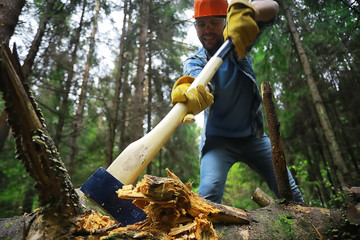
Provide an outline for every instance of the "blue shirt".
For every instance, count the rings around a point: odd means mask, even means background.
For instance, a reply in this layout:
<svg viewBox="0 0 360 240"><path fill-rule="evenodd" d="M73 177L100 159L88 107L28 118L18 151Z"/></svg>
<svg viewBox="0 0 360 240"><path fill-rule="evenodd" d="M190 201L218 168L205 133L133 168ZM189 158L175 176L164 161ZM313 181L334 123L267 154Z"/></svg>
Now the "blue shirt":
<svg viewBox="0 0 360 240"><path fill-rule="evenodd" d="M253 135L260 137L263 135L263 121L261 101L254 71L253 72L252 62L250 56L248 55L241 59L238 58L234 50L224 59L222 64L214 76L211 81L213 87L214 103L204 112L204 125L200 147L202 150L206 136L235 137L233 138L246 137ZM188 75L197 77L209 59L207 55L206 50L202 47L193 55L186 60L184 66L184 75Z"/></svg>

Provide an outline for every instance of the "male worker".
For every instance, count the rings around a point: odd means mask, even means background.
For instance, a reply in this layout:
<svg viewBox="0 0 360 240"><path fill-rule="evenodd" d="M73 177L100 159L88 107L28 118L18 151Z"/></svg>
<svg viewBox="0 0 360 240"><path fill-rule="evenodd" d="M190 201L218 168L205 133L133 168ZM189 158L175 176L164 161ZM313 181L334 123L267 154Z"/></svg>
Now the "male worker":
<svg viewBox="0 0 360 240"><path fill-rule="evenodd" d="M214 202L221 203L225 184L228 172L233 164L237 162L244 162L261 175L266 181L271 190L279 197L272 161L270 140L264 132L261 100L249 52L249 48L263 26L275 18L278 12L278 4L272 0L255 0L249 3L245 0L232 0L228 6L227 0L195 0L194 7L195 28L202 47L192 56L185 61L184 68L184 76L178 79L174 85L172 93L172 103L185 102L190 113L183 120L206 109L204 116L204 126L200 146L201 164L199 194L205 198ZM204 67L206 63L228 37L233 41L235 48L225 59L211 81L211 89L207 89L202 85L187 92L187 88ZM288 169L289 181L295 202L303 202L302 195L291 174Z"/></svg>

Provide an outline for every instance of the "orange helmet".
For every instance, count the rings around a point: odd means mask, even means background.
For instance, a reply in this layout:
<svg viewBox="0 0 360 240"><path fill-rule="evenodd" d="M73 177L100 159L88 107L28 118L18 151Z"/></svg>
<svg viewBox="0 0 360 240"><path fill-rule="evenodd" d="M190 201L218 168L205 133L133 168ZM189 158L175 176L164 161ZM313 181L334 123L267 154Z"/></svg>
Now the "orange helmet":
<svg viewBox="0 0 360 240"><path fill-rule="evenodd" d="M227 0L195 0L194 3L194 18L200 17L211 16L226 16L227 14L228 3Z"/></svg>

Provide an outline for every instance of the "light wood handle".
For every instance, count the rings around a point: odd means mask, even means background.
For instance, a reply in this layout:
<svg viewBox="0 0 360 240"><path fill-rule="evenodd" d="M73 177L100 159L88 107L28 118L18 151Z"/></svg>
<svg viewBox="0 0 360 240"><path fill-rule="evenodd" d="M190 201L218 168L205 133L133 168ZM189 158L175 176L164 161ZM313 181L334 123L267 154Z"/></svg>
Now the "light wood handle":
<svg viewBox="0 0 360 240"><path fill-rule="evenodd" d="M143 137L129 145L115 160L109 167L107 171L124 184L132 184L147 166L154 157L169 138L181 122L183 118L187 113L187 108L185 104L181 103L177 103L165 117L160 122L156 127ZM226 45L228 49L222 50L227 41L209 61L201 72L191 85L189 88L193 88L200 84L206 85L212 78L222 63L224 55L233 47L230 40L230 45Z"/></svg>

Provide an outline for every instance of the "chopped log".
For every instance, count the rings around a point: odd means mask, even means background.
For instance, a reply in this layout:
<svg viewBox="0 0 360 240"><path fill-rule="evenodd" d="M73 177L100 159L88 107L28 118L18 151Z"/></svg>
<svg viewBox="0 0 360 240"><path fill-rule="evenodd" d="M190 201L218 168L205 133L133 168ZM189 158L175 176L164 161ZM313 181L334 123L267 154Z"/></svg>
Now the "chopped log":
<svg viewBox="0 0 360 240"><path fill-rule="evenodd" d="M128 199L135 199L134 204L145 211L148 217L137 230L141 232L145 232L157 230L170 237L178 238L186 236L185 239L218 239L219 236L214 229L212 223L226 223L247 224L251 221L248 215L244 210L210 202L199 195L191 191L191 183L185 184L173 173L166 169L168 177L164 178L148 175L144 176L143 180L134 187L130 185L125 186L117 191L118 197ZM115 229L111 234L122 233L130 228Z"/></svg>
<svg viewBox="0 0 360 240"><path fill-rule="evenodd" d="M269 131L269 137L271 142L272 154L272 158L276 180L278 187L279 193L281 198L284 198L289 201L293 200L293 198L291 190L286 166L286 162L284 153L281 142L279 129L280 125L276 115L275 106L273 102L273 95L270 83L268 82L263 82L261 85L262 96L267 123Z"/></svg>
<svg viewBox="0 0 360 240"><path fill-rule="evenodd" d="M179 217L181 216L190 215L196 217L202 214L208 219L214 222L240 223L247 224L250 220L247 214L244 210L238 209L223 205L214 203L205 199L198 194L191 191L191 184L184 184L177 176L166 169L169 178L163 178L149 175L145 175L142 181L138 183L134 189L131 185L124 187L117 192L120 198L131 199L136 199L135 203L138 207L143 209L147 213L153 214L153 211L148 211L152 208L157 207L167 208L171 206L176 207L180 213ZM144 201L149 203L144 205ZM159 222L159 217L155 219ZM140 204L136 203L141 200Z"/></svg>

